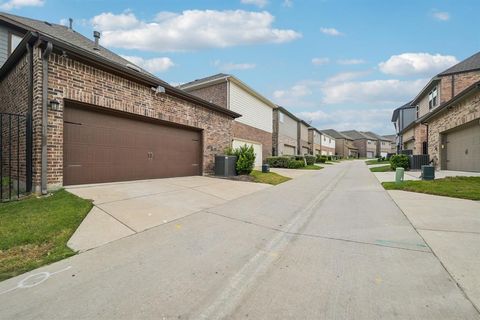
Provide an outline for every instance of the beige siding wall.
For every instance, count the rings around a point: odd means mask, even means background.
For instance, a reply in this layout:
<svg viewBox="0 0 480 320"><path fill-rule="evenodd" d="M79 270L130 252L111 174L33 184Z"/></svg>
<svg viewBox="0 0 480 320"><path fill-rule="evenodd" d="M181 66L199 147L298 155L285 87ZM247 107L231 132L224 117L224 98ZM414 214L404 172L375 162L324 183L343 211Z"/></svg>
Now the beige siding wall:
<svg viewBox="0 0 480 320"><path fill-rule="evenodd" d="M230 109L235 112L239 113L243 116L235 120L239 122L262 130L271 133L273 132L272 108L234 83L230 81Z"/></svg>
<svg viewBox="0 0 480 320"><path fill-rule="evenodd" d="M280 114L282 114L280 110L279 112L279 133L282 135L293 138L293 139L297 139L297 121L291 118L287 115L283 113L283 122L281 121L282 117Z"/></svg>

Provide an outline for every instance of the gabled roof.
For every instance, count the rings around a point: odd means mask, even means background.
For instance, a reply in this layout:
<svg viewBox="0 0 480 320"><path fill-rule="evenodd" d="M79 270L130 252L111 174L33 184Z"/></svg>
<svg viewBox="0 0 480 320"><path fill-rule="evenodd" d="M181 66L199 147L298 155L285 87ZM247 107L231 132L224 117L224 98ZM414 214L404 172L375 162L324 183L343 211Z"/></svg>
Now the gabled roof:
<svg viewBox="0 0 480 320"><path fill-rule="evenodd" d="M480 52L477 53L462 61L450 68L440 73L439 76L444 76L452 74L465 72L477 70L480 70Z"/></svg>
<svg viewBox="0 0 480 320"><path fill-rule="evenodd" d="M342 131L341 133L347 136L351 137L352 140L359 140L364 139L373 140L377 140L376 138L362 132L361 132L354 130L350 130L346 131Z"/></svg>
<svg viewBox="0 0 480 320"><path fill-rule="evenodd" d="M318 130L322 136L323 135L324 135L330 138L336 139L333 137L333 136L326 132L326 130Z"/></svg>
<svg viewBox="0 0 480 320"><path fill-rule="evenodd" d="M348 136L347 136L344 134L333 129L322 129L321 132L325 132L328 135L336 139L340 139L355 140Z"/></svg>
<svg viewBox="0 0 480 320"><path fill-rule="evenodd" d="M0 24L6 24L13 28L26 32L26 38L34 37L38 40L51 42L55 51L59 52L64 51L67 55L77 57L94 65L112 72L154 87L161 86L165 88L165 93L187 101L201 105L209 109L237 118L242 115L214 104L174 87L109 50L99 45L99 50L94 49L95 43L81 34L62 25L47 22L0 12ZM19 45L1 68L0 71L0 77L11 67L13 60L18 58L16 52L27 50L24 45Z"/></svg>
<svg viewBox="0 0 480 320"><path fill-rule="evenodd" d="M186 91L190 91L223 82L224 81L231 81L239 86L243 89L269 106L274 109L278 107L275 104L249 86L233 75L229 74L221 73L195 80L178 86L178 88Z"/></svg>
<svg viewBox="0 0 480 320"><path fill-rule="evenodd" d="M390 141L389 139L384 137L385 136L381 136L373 132L369 131L365 132L362 132L362 133L372 137L377 140L384 141Z"/></svg>
<svg viewBox="0 0 480 320"><path fill-rule="evenodd" d="M396 135L394 134L390 135L384 135L383 137L391 142L395 143L396 141Z"/></svg>

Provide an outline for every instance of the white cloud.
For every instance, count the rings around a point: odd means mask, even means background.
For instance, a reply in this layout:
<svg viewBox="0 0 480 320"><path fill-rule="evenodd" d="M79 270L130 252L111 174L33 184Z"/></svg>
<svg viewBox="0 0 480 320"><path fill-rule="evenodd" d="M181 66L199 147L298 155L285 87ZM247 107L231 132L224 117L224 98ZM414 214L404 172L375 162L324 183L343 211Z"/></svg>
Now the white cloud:
<svg viewBox="0 0 480 320"><path fill-rule="evenodd" d="M254 69L256 66L256 64L250 63L243 63L223 62L219 60L216 60L213 64L214 66L218 68L222 71L228 72L236 70L243 70Z"/></svg>
<svg viewBox="0 0 480 320"><path fill-rule="evenodd" d="M330 36L342 36L345 34L341 32L334 28L329 28L323 27L319 30L323 33Z"/></svg>
<svg viewBox="0 0 480 320"><path fill-rule="evenodd" d="M446 21L450 20L450 14L448 12L434 11L432 14L433 18L440 21Z"/></svg>
<svg viewBox="0 0 480 320"><path fill-rule="evenodd" d="M289 7L287 8L293 7L293 0L284 0L282 4L283 7Z"/></svg>
<svg viewBox="0 0 480 320"><path fill-rule="evenodd" d="M30 7L28 6L38 7L43 6L45 2L44 0L11 0L0 4L0 9L3 10L8 11L14 9L18 9L24 7Z"/></svg>
<svg viewBox="0 0 480 320"><path fill-rule="evenodd" d="M275 17L266 11L260 12L252 12L241 10L229 10L225 11L209 10L187 10L179 14L168 12L160 12L152 22L138 20L134 14L130 12L120 14L104 13L94 17L92 21L95 27L102 32L102 44L106 46L159 52L172 51L183 51L213 48L222 48L243 45L270 43L284 43L300 38L302 34L290 29L277 29L272 27Z"/></svg>
<svg viewBox="0 0 480 320"><path fill-rule="evenodd" d="M244 4L248 4L257 6L257 7L261 8L265 7L268 3L268 1L266 0L241 0L241 3Z"/></svg>
<svg viewBox="0 0 480 320"><path fill-rule="evenodd" d="M386 74L402 76L415 75L431 76L448 68L459 62L454 56L437 54L433 55L428 53L403 53L403 54L391 56L388 60L379 64L380 71Z"/></svg>
<svg viewBox="0 0 480 320"><path fill-rule="evenodd" d="M339 59L341 60L337 60L337 63L341 65L355 65L362 64L366 63L366 61L362 59Z"/></svg>
<svg viewBox="0 0 480 320"><path fill-rule="evenodd" d="M350 81L369 74L372 72L368 71L359 71L357 72L345 72L339 73L329 78L325 81L326 84L331 83Z"/></svg>
<svg viewBox="0 0 480 320"><path fill-rule="evenodd" d="M325 108L322 110L318 110L310 112L299 112L296 115L305 120L312 123L312 125L320 129L327 129L332 128L339 131L355 129L355 130L368 131L372 131L381 134L393 133L394 129L390 121L391 115L393 110L388 108L359 109L329 110Z"/></svg>
<svg viewBox="0 0 480 320"><path fill-rule="evenodd" d="M313 58L312 60L312 64L319 66L322 65L328 64L330 61L330 59L325 57L316 57L318 58Z"/></svg>
<svg viewBox="0 0 480 320"><path fill-rule="evenodd" d="M423 87L427 83L427 79L421 79L410 81L404 81L393 79L388 80L374 80L368 81L346 82L328 83L321 88L323 96L322 102L326 104L347 104L345 103L356 104L389 105L399 104L415 96Z"/></svg>
<svg viewBox="0 0 480 320"><path fill-rule="evenodd" d="M308 85L306 84L298 84L293 86L287 90L277 90L273 92L273 96L278 99L285 98L285 97L294 98L303 97L311 94L312 93Z"/></svg>
<svg viewBox="0 0 480 320"><path fill-rule="evenodd" d="M161 57L149 59L145 59L141 57L135 56L130 56L122 55L123 58L144 69L152 73L164 72L166 71L175 65L171 59L167 57Z"/></svg>

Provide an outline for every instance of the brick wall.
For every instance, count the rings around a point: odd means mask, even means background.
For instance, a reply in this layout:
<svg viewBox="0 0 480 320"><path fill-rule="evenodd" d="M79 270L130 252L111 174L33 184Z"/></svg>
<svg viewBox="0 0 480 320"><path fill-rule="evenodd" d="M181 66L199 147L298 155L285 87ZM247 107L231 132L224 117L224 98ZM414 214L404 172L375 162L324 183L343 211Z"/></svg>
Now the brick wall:
<svg viewBox="0 0 480 320"><path fill-rule="evenodd" d="M454 96L457 95L471 85L476 82L480 81L480 71L474 71L468 72L452 75L445 76L441 78L440 91L441 99L441 103L448 101L452 98L452 80L454 85Z"/></svg>
<svg viewBox="0 0 480 320"><path fill-rule="evenodd" d="M480 93L476 93L449 108L449 110L429 121L428 131L429 141L428 149L431 161L432 159L437 169L440 169L441 159L441 137L444 132L478 119L480 119Z"/></svg>
<svg viewBox="0 0 480 320"><path fill-rule="evenodd" d="M258 142L262 144L262 160L272 155L272 133L267 132L236 121L234 121L232 126L233 134L233 138L237 138L254 142Z"/></svg>
<svg viewBox="0 0 480 320"><path fill-rule="evenodd" d="M426 126L421 124L417 124L414 128L414 136L415 138L414 143L413 154L415 155L419 155L423 154L423 143L427 141L427 128Z"/></svg>
<svg viewBox="0 0 480 320"><path fill-rule="evenodd" d="M188 92L205 100L226 108L228 108L227 96L228 88L227 81L206 87L193 90L188 90Z"/></svg>
<svg viewBox="0 0 480 320"><path fill-rule="evenodd" d="M4 179L0 182L4 191L9 188L9 184L14 191L19 187L21 191L25 191L26 181L26 117L28 110L28 87L29 65L28 55L26 53L18 62L14 68L0 81L0 112L5 113L22 115L22 117L14 116L3 114L0 120L1 157L2 161L0 165L1 174Z"/></svg>
<svg viewBox="0 0 480 320"><path fill-rule="evenodd" d="M164 94L155 94L150 87L121 77L71 59L52 54L49 59L49 100L55 99L60 102L59 111L48 110L48 182L49 188L57 188L63 184L63 118L64 98L108 108L199 128L204 130L203 138L204 154L203 164L205 173L212 172L214 164L214 155L222 152L230 145L232 137L232 120L229 116L183 100Z"/></svg>

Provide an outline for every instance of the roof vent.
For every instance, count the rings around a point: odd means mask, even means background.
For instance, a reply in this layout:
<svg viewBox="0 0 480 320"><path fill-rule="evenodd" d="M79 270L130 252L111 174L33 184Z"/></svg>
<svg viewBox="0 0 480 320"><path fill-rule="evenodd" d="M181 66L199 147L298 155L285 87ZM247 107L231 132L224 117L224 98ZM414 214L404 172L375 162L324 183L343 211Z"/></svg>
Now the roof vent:
<svg viewBox="0 0 480 320"><path fill-rule="evenodd" d="M71 18L69 18L69 29L72 30L73 30L73 19Z"/></svg>
<svg viewBox="0 0 480 320"><path fill-rule="evenodd" d="M135 71L140 72L141 72L141 69L138 67L132 64L128 63L127 65L126 63L126 67Z"/></svg>
<svg viewBox="0 0 480 320"><path fill-rule="evenodd" d="M100 32L98 31L94 31L93 34L93 36L95 40L94 50L100 50L99 44L100 36Z"/></svg>
<svg viewBox="0 0 480 320"><path fill-rule="evenodd" d="M52 24L46 21L44 21L45 24L49 26L52 26Z"/></svg>

